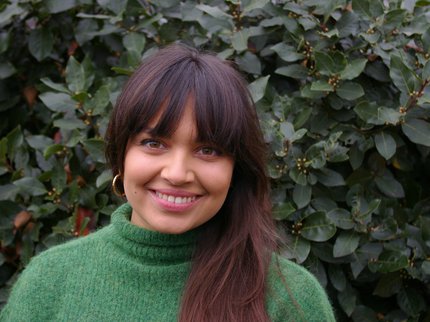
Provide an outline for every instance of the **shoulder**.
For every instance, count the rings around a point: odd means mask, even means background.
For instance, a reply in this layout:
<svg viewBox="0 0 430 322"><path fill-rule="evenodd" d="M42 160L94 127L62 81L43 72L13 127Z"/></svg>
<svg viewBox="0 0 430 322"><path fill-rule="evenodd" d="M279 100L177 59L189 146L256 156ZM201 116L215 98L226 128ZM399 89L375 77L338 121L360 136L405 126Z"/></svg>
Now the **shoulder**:
<svg viewBox="0 0 430 322"><path fill-rule="evenodd" d="M87 236L73 240L44 251L32 258L27 266L23 271L14 285L6 305L3 309L0 316L0 321L13 321L24 320L30 317L35 320L42 320L48 317L52 308L52 304L57 302L56 301L64 290L64 284L70 272L82 263L93 254L98 244L102 244L103 236L106 232L109 226Z"/></svg>
<svg viewBox="0 0 430 322"><path fill-rule="evenodd" d="M269 272L268 283L268 297L267 304L269 313L272 313L272 321L285 321L289 320L293 321L335 321L332 307L324 290L316 278L307 270L303 267L293 262L278 255L274 254Z"/></svg>

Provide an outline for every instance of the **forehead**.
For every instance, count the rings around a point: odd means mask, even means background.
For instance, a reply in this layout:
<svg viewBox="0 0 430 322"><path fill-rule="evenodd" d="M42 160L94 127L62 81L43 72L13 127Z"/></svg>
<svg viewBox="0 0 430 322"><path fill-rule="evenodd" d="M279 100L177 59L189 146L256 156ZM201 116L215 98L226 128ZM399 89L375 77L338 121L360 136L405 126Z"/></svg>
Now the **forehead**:
<svg viewBox="0 0 430 322"><path fill-rule="evenodd" d="M157 136L164 136L168 137L175 136L179 136L186 137L191 140L196 140L199 138L193 100L188 99L183 109L181 114L177 120L174 124L170 124L170 129L166 134L166 131L159 131L162 127L164 111L162 110L152 119L150 121L144 131Z"/></svg>

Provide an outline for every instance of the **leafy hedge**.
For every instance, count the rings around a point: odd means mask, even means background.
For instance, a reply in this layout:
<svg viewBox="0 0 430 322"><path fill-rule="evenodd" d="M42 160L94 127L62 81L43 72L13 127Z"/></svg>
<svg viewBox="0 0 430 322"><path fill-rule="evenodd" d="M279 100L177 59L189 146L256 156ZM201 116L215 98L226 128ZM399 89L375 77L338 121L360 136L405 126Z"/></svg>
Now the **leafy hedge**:
<svg viewBox="0 0 430 322"><path fill-rule="evenodd" d="M8 288L35 253L69 239L84 235L109 221L109 215L119 202L110 192L111 173L104 169L103 138L109 113L124 81L141 59L159 46L181 39L190 44L218 52L221 57L233 60L247 76L271 153L269 170L273 185L274 216L280 221L288 241L283 248L285 255L311 269L330 294L340 320L367 321L422 321L430 319L430 187L430 61L430 2L426 0L384 1L362 0L299 0L295 1L269 0L182 2L175 0L128 1L100 0L9 0L0 4L0 229L1 242L0 267L1 301L6 301Z"/></svg>

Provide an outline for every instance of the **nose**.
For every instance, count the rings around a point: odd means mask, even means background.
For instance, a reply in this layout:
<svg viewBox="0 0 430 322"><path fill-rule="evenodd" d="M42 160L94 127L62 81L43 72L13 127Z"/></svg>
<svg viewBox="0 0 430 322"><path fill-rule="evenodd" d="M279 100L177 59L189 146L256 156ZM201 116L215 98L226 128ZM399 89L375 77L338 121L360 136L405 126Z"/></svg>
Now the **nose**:
<svg viewBox="0 0 430 322"><path fill-rule="evenodd" d="M192 168L190 160L186 153L180 151L176 152L171 152L169 158L166 158L165 163L162 169L161 173L161 177L168 182L173 185L182 185L186 183L192 182L194 179L194 172Z"/></svg>

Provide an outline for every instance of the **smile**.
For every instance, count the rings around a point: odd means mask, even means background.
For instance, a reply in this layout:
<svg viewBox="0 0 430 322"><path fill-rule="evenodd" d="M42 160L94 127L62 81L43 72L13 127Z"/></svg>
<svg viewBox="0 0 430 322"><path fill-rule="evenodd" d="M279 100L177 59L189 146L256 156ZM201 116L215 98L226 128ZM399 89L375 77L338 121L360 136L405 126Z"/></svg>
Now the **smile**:
<svg viewBox="0 0 430 322"><path fill-rule="evenodd" d="M188 197L182 197L176 196L176 197L172 195L164 194L160 192L156 191L155 193L157 197L166 201L170 203L179 204L191 203L192 202L196 200L196 196Z"/></svg>

